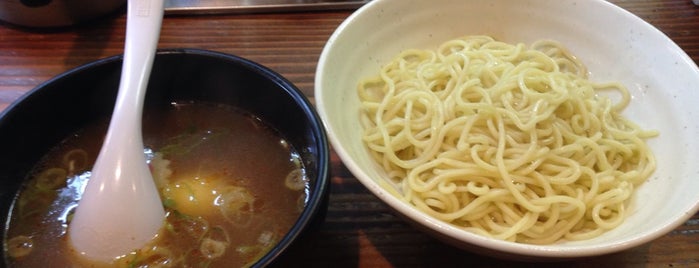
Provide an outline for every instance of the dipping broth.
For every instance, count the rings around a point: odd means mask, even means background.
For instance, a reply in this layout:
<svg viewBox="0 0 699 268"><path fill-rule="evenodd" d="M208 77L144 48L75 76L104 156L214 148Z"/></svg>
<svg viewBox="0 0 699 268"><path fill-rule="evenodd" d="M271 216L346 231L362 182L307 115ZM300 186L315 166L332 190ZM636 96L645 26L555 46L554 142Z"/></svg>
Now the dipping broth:
<svg viewBox="0 0 699 268"><path fill-rule="evenodd" d="M249 266L267 253L290 229L299 216L307 200L309 185L299 155L282 136L259 119L229 106L207 103L175 103L165 112L147 111L143 119L145 152L167 213L165 225L152 244L119 258L113 266L122 267L137 267L160 264L166 267L230 267ZM33 169L13 205L6 235L6 259L11 267L46 267L48 259L51 267L99 267L78 259L69 244L67 228L75 208L90 175L89 171L98 153L108 125L106 121L85 128L67 138L44 157Z"/></svg>

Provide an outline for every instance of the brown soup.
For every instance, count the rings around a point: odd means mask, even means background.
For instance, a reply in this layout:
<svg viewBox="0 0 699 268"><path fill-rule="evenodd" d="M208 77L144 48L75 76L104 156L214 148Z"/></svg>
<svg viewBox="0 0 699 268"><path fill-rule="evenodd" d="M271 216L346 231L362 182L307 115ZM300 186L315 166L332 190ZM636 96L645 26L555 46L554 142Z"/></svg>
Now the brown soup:
<svg viewBox="0 0 699 268"><path fill-rule="evenodd" d="M145 151L167 213L166 222L158 237L150 245L119 258L114 267L137 267L160 264L164 267L235 267L251 265L273 247L294 224L306 202L309 186L298 153L275 131L257 118L229 106L207 103L175 103L166 112L147 112L143 120ZM13 205L7 235L7 254L11 267L46 267L48 261L52 267L94 267L75 258L67 239L67 227L85 184L89 179L89 171L99 151L108 122L102 122L88 127L70 136L45 156L34 168Z"/></svg>

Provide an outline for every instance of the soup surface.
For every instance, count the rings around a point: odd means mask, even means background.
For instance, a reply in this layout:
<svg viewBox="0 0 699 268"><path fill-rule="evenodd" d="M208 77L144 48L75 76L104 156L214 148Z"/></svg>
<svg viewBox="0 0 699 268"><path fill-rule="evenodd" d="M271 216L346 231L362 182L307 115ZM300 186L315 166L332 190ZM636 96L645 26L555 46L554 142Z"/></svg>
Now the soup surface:
<svg viewBox="0 0 699 268"><path fill-rule="evenodd" d="M166 267L236 267L250 265L271 249L294 224L305 204L308 193L308 183L299 156L281 136L256 117L243 113L232 107L208 103L175 103L165 112L146 112L143 120L145 151L167 213L165 225L153 243L117 259L113 267L152 267L157 264ZM35 166L12 208L9 227L6 231L6 259L11 267L45 267L49 259L52 267L96 267L82 260L76 259L68 242L67 226L90 175L89 171L99 151L108 123L105 121L85 128L69 137L50 152Z"/></svg>

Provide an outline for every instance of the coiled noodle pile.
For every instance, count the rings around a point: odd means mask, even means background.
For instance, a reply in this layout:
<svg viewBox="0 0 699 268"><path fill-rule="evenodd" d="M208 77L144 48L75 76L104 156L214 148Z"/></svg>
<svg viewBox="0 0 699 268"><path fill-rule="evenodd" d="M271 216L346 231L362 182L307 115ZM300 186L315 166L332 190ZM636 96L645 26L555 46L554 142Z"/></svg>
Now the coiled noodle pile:
<svg viewBox="0 0 699 268"><path fill-rule="evenodd" d="M382 68L380 75L363 80L358 87L365 131L363 139L373 156L385 170L405 200L431 216L476 233L510 241L537 244L546 244L564 240L589 239L619 225L626 216L626 210L634 189L649 177L655 169L655 158L644 141L658 133L644 130L620 114L630 101L630 93L619 83L600 84L587 81L587 68L559 44L552 41L539 41L529 46L499 42L487 36L469 36L444 42L437 50L406 50Z"/></svg>

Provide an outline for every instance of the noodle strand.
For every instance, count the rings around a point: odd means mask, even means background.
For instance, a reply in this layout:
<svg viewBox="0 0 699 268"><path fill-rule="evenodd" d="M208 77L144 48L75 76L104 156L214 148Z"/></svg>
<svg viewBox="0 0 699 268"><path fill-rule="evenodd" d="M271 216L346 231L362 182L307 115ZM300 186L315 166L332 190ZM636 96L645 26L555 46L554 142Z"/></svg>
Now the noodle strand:
<svg viewBox="0 0 699 268"><path fill-rule="evenodd" d="M589 239L623 223L634 190L654 172L656 161L645 140L659 134L654 131L646 131L620 114L631 102L630 92L620 83L593 83L587 79L587 68L564 47L554 41L542 40L529 46L499 42L488 36L468 36L445 42L435 50L407 49L382 68L379 75L365 79L358 86L364 130L363 140L371 154L384 169L405 200L427 214L475 233L509 241L538 244L554 243L561 240Z"/></svg>

